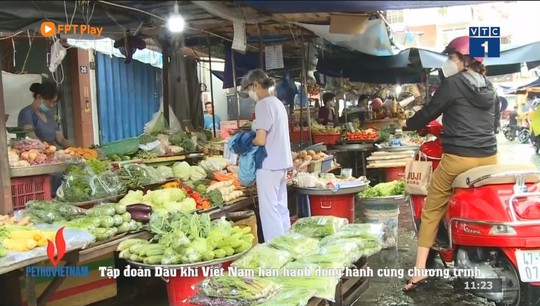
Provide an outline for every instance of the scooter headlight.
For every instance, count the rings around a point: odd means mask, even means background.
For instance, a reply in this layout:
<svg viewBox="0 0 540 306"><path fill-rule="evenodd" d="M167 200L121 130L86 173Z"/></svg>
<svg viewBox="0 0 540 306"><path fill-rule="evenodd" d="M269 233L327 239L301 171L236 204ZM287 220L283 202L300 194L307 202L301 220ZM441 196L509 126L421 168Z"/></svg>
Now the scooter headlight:
<svg viewBox="0 0 540 306"><path fill-rule="evenodd" d="M493 225L489 233L491 235L517 235L517 233L514 229L513 227L506 225Z"/></svg>

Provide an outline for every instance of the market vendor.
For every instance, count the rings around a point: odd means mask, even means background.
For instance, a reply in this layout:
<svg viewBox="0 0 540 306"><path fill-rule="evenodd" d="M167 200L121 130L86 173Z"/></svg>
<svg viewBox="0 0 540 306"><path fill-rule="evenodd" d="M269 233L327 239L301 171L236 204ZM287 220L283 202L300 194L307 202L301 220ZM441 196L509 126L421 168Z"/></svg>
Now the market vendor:
<svg viewBox="0 0 540 306"><path fill-rule="evenodd" d="M366 119L366 113L368 108L369 96L364 94L363 94L358 98L357 105L346 108L345 112L347 115L349 121L352 121L353 119L357 119L362 123L364 123Z"/></svg>
<svg viewBox="0 0 540 306"><path fill-rule="evenodd" d="M65 148L70 146L68 142L65 138L56 121L52 112L60 97L60 93L56 85L48 82L42 83L35 83L30 86L30 90L33 94L34 100L32 104L22 109L19 114L18 119L18 126L22 128L34 130L28 136L56 146Z"/></svg>
<svg viewBox="0 0 540 306"><path fill-rule="evenodd" d="M255 110L256 120L255 125L256 135L252 143L257 146L264 146L267 154L262 163L262 167L256 170L256 182L259 208L264 240L269 241L275 237L283 235L291 228L288 206L287 183L287 171L293 167L291 156L288 117L285 107L281 101L270 93L270 87L274 86L274 82L261 68L249 72L245 75L241 83L242 91L247 91L249 95L256 103Z"/></svg>
<svg viewBox="0 0 540 306"><path fill-rule="evenodd" d="M334 126L338 126L338 116L336 110L336 95L330 92L325 92L322 97L323 103L323 107L320 108L318 114L318 121L323 125L327 125L331 122Z"/></svg>

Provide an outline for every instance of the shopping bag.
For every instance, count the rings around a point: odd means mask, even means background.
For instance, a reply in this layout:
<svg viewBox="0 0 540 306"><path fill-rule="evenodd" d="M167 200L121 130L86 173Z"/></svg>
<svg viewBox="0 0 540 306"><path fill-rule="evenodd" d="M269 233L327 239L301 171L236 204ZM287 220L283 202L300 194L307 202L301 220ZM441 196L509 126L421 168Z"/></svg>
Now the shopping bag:
<svg viewBox="0 0 540 306"><path fill-rule="evenodd" d="M431 183L432 169L432 161L423 160L419 159L420 160L413 159L407 163L405 171L406 185L405 189L408 194L417 195L427 195L430 183Z"/></svg>

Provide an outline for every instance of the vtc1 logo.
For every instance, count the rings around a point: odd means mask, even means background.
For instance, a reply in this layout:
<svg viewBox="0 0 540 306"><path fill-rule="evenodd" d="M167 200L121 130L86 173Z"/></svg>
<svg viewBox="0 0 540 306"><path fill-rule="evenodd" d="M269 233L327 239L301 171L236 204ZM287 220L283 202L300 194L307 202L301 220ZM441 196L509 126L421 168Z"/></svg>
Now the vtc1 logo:
<svg viewBox="0 0 540 306"><path fill-rule="evenodd" d="M469 42L470 48L469 52L471 57L500 57L500 27L469 27Z"/></svg>

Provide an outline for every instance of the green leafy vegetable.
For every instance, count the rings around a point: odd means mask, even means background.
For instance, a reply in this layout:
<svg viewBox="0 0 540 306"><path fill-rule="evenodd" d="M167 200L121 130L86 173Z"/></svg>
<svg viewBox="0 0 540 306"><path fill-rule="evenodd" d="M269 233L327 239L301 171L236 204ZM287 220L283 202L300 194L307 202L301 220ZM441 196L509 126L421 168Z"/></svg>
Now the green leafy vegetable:
<svg viewBox="0 0 540 306"><path fill-rule="evenodd" d="M370 187L360 192L359 195L362 198L366 198L383 197L403 195L405 194L405 187L406 183L404 179L400 179L402 180L397 180L389 182L380 183L372 187Z"/></svg>
<svg viewBox="0 0 540 306"><path fill-rule="evenodd" d="M303 234L310 237L319 238L325 237L333 234L340 230L344 226L348 224L348 220L344 218L340 218L332 216L312 216L314 217L301 218L293 225L292 230L294 232Z"/></svg>

